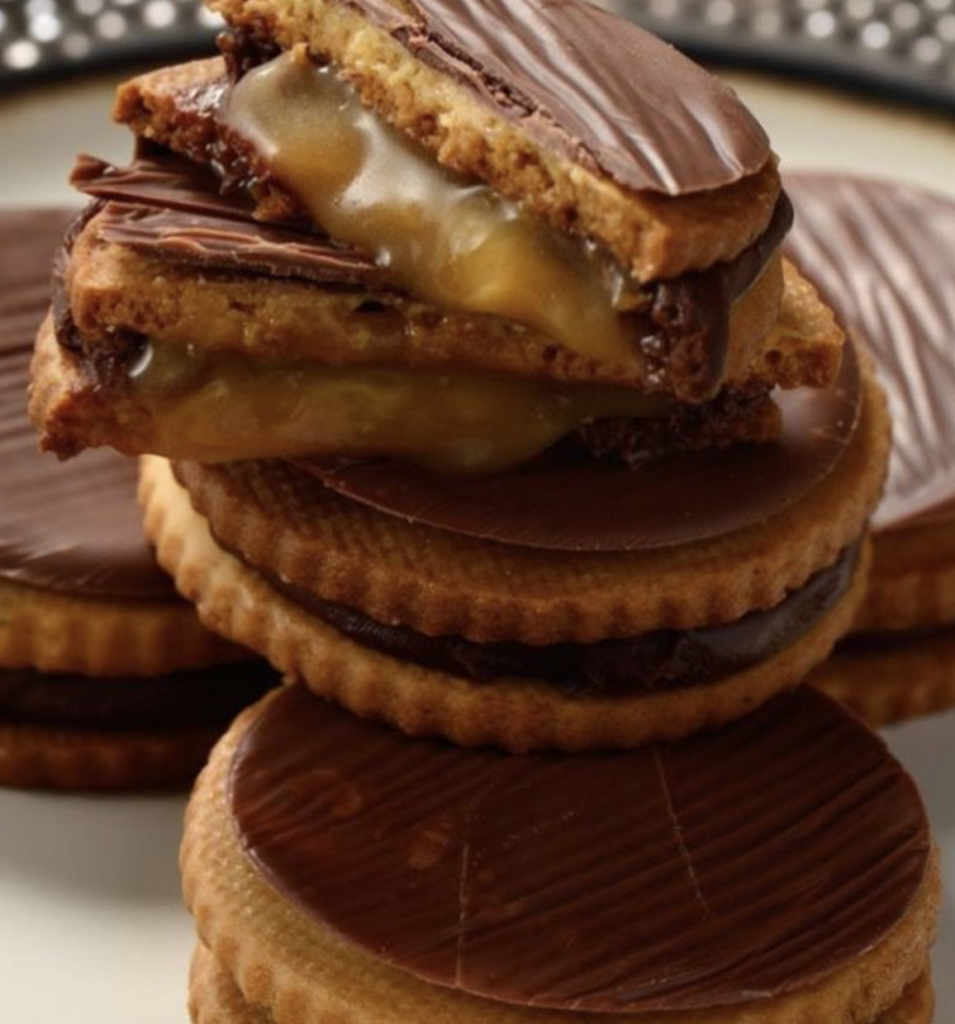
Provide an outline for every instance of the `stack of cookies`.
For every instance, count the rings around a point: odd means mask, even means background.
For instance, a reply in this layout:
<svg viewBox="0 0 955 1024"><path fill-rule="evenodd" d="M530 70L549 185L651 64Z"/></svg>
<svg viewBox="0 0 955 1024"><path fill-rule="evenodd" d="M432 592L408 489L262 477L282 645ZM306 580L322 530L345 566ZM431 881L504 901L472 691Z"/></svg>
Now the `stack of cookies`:
<svg viewBox="0 0 955 1024"><path fill-rule="evenodd" d="M294 684L243 715L217 749L191 803L183 856L186 895L201 932L190 993L197 1022L592 1022L611 1012L634 1024L764 1021L916 1024L932 1017L928 959L939 901L937 864L924 809L911 781L877 738L826 696L797 686L851 628L863 598L870 558L866 524L882 493L888 457L888 416L867 357L846 340L830 309L780 250L793 218L767 138L734 94L656 39L581 0L416 0L216 0L229 25L220 59L158 71L121 88L115 113L138 138L129 167L82 158L73 181L92 201L69 241L53 313L37 339L32 410L45 446L67 456L97 444L144 456L141 496L157 555L210 628L261 653Z"/></svg>
<svg viewBox="0 0 955 1024"><path fill-rule="evenodd" d="M191 783L226 726L242 708L263 696L279 679L267 664L204 630L191 606L178 597L171 579L160 570L145 539L136 500L137 466L109 451L93 452L65 467L37 452L36 437L26 413L26 394L36 329L50 307L50 263L76 211L26 210L0 213L0 468L3 480L0 508L0 785L77 790L117 791Z"/></svg>
<svg viewBox="0 0 955 1024"><path fill-rule="evenodd" d="M813 679L877 725L947 708L955 704L955 414L950 397L955 387L955 262L951 241L955 230L955 203L914 186L841 174L803 173L789 177L786 183L799 208L799 225L789 241L791 254L826 286L828 297L852 336L865 343L875 358L889 398L894 428L893 454L887 491L873 522L875 560L867 597L852 634Z"/></svg>

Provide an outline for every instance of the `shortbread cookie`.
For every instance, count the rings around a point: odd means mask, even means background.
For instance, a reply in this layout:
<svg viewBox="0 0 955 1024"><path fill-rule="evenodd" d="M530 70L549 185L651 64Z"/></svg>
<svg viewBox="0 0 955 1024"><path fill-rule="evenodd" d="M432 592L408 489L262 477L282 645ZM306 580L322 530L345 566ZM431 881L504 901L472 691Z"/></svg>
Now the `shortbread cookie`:
<svg viewBox="0 0 955 1024"><path fill-rule="evenodd" d="M73 789L114 789L180 783L194 775L220 730L242 708L278 681L270 667L206 631L155 561L143 534L135 499L137 466L110 453L96 453L67 468L40 454L26 414L28 371L36 328L49 302L49 260L73 214L65 211L24 211L0 216L0 471L5 482L0 510L0 783Z"/></svg>
<svg viewBox="0 0 955 1024"><path fill-rule="evenodd" d="M774 695L797 684L848 628L857 610L866 571L866 551L858 546L867 516L880 495L888 432L877 390L869 380L866 407L848 448L823 481L767 521L718 536L655 549L576 553L480 540L408 522L340 497L303 471L274 462L220 467L177 464L178 485L164 461L151 459L144 464L143 497L148 532L165 566L209 627L264 654L281 672L365 715L383 718L414 735L443 735L464 746L496 744L511 750L632 746L663 737L680 736L742 716Z"/></svg>
<svg viewBox="0 0 955 1024"><path fill-rule="evenodd" d="M213 4L238 32L231 45L233 71L246 76L282 50L304 44L317 64L328 65L381 119L412 138L430 158L469 180L477 179L565 231L575 231L599 241L642 280L671 277L732 258L760 235L771 219L780 190L775 158L762 128L731 91L662 42L619 17L579 1L562 5L559 14L534 0L512 0L494 7L424 1L400 9L397 4L323 2L303 4L238 0ZM181 104L168 102L175 80L164 91L135 83L120 91L115 114L142 135L169 143L196 159L218 159L239 176L258 171L268 191L292 193L298 204L308 205L288 178L263 164L242 130L255 128L242 114L253 110L230 103L224 132L206 118L176 123ZM510 46L525 49L519 63L500 52ZM196 85L190 70L183 68L181 85ZM463 19L453 28L446 15ZM206 105L194 103L199 116Z"/></svg>
<svg viewBox="0 0 955 1024"><path fill-rule="evenodd" d="M437 333L457 340L449 345L383 304L375 291L327 291L333 308L314 310L315 284L275 277L210 274L198 252L197 227L156 226L160 247L184 247L185 258L150 257L136 269L140 257L110 242L104 267L94 240L112 203L84 229L70 259L69 320L46 324L39 340L33 413L47 447L67 456L87 447L110 445L128 454L152 453L209 462L278 457L390 455L441 470L496 471L524 462L565 438L598 457L637 461L644 455L774 440L781 420L770 391L776 384L825 386L841 357L842 332L811 286L788 264L783 306L759 322L760 354L731 370L727 388L709 403L694 405L642 393L609 379L573 380L574 366L541 351L541 360L526 362L521 354L526 332L496 342L475 325L461 332L424 310ZM223 228L215 228L213 259L230 265ZM149 233L148 219L129 213L137 234ZM355 402L362 400L361 430L355 432ZM269 423L269 430L249 432L249 421ZM258 240L249 243L255 260L264 259ZM348 347L336 349L335 337L345 333Z"/></svg>
<svg viewBox="0 0 955 1024"><path fill-rule="evenodd" d="M955 265L950 242L955 226L955 203L913 186L841 175L800 173L787 182L800 209L790 251L813 276L853 337L872 351L888 394L894 426L894 449L887 492L874 520L875 560L868 595L855 627L859 634L824 671L818 680L875 722L884 722L936 710L955 702L955 686L945 655L955 636L955 420L949 396L955 385L955 312L947 295L955 286Z"/></svg>
<svg viewBox="0 0 955 1024"><path fill-rule="evenodd" d="M773 442L786 427L773 390L836 385L845 336L812 287L780 254L793 217L765 134L731 91L651 35L584 0L566 0L558 18L543 0L509 0L498 8L432 0L415 4L315 2L222 4L230 28L221 41L224 57L142 75L121 88L115 113L140 139L135 162L125 169L82 158L72 180L92 200L60 261L54 317L41 334L32 414L47 447L66 457L97 444L206 464L271 459L385 459L450 476L508 474L569 446L585 461L611 461L633 467L677 453Z"/></svg>
<svg viewBox="0 0 955 1024"><path fill-rule="evenodd" d="M333 365L369 366L386 362L423 369L496 372L568 382L616 384L640 389L647 383L639 365L591 359L555 344L546 335L499 316L478 315L450 308L441 311L389 285L386 271L361 251L346 249L298 225L263 225L254 221L251 203L239 195L223 195L213 173L156 147L139 153L130 167L120 168L82 157L71 180L80 191L105 203L77 239L64 281L76 329L91 348L122 354L111 334L126 331L181 350L185 334L199 334L203 351L252 355L269 362L315 361ZM779 216L768 234L740 257L733 297L724 382L730 389L759 384L828 383L838 358L838 340L821 339L799 351L778 350L772 343L783 287L779 247L791 220ZM719 269L713 271L711 286L719 287Z"/></svg>
<svg viewBox="0 0 955 1024"><path fill-rule="evenodd" d="M196 63L143 76L121 88L115 113L141 137L217 171L224 187L257 202L256 217L327 236L325 261L311 259L306 272L313 282L322 262L339 279L365 261L364 288L404 336L414 327L420 335L412 347L455 368L504 367L537 376L606 381L692 403L709 402L760 359L783 293L778 248L792 217L765 134L730 91L659 41L621 19L577 0L563 5L558 19L538 0L512 0L513 11L459 10L471 27L454 43L445 12L415 9L417 43L408 43L399 8L319 3L293 11L291 5L232 5L225 12L234 29L224 42L226 60ZM109 318L95 299L95 284L117 259L105 241L141 242L144 233L115 205L131 198L129 182L80 170L79 187L114 203L91 233L99 242L99 273L81 276L92 239L87 239L67 282L91 346L109 330ZM361 343L340 323L345 304L312 287L313 303L338 326L310 345L352 362ZM520 65L501 60L499 29L519 47L530 24L541 42ZM830 381L838 363L838 343L805 359L808 372ZM437 53L449 46L472 67L471 87ZM309 294L301 288L286 287L288 321ZM202 247L202 227L189 238L193 259ZM625 77L606 74L624 60L630 69ZM408 344L402 337L389 356L398 359ZM426 37L438 48L425 54L418 43ZM257 335L254 347L267 350L270 341ZM212 245L222 259L222 233ZM193 288L185 303L203 301ZM518 95L526 115L515 118Z"/></svg>
<svg viewBox="0 0 955 1024"><path fill-rule="evenodd" d="M544 1015L555 1024L596 1024L609 1011L628 1024L876 1022L895 1009L926 973L939 905L938 868L923 807L913 783L878 738L829 699L807 688L773 702L752 717L711 735L628 753L516 758L409 738L351 716L296 687L286 689L243 715L216 750L189 807L182 857L185 895L204 944L247 1002L278 1021L334 1019L344 1024L398 1021L521 1024Z"/></svg>
<svg viewBox="0 0 955 1024"><path fill-rule="evenodd" d="M194 1024L275 1024L275 1019L265 1010L253 1006L245 1001L235 982L201 943L196 948L191 964L189 990L189 1008ZM877 1020L877 1024L931 1024L935 1000L930 976L926 976L908 988L897 1005Z"/></svg>

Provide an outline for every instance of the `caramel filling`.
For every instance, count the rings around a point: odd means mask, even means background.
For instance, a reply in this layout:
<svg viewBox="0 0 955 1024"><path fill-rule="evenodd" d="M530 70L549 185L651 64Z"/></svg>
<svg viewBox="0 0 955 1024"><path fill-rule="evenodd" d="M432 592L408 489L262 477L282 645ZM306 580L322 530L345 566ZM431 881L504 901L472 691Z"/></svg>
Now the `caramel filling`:
<svg viewBox="0 0 955 1024"><path fill-rule="evenodd" d="M367 251L411 295L441 307L503 317L539 331L572 350L594 358L622 362L632 358L621 314L648 301L628 289L621 273L600 261L585 243L568 238L483 186L468 183L441 168L423 149L362 105L355 91L328 67L318 67L301 47L249 72L230 90L220 115L223 125L251 145L268 164L271 174L302 203L316 223L333 238Z"/></svg>
<svg viewBox="0 0 955 1024"><path fill-rule="evenodd" d="M585 423L604 418L641 418L666 414L670 406L666 399L598 385L558 385L487 374L423 371L401 368L355 368L300 364L271 364L235 355L198 355L194 350L153 345L131 372L132 391L149 409L154 431L153 450L171 458L210 463L252 459L327 456L396 458L444 473L487 473L507 469L531 459Z"/></svg>

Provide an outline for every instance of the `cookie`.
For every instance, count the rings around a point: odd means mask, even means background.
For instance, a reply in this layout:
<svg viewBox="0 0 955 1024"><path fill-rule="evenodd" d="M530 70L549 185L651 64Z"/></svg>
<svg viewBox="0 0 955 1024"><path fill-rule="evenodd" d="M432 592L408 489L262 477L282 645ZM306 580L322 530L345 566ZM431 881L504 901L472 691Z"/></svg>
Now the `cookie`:
<svg viewBox="0 0 955 1024"><path fill-rule="evenodd" d="M207 632L157 564L144 536L136 503L136 465L111 453L94 453L68 468L40 453L26 413L28 374L35 331L49 304L49 260L73 214L68 211L25 211L0 215L0 470L5 498L0 506L0 784L71 789L125 789L182 783L195 775L217 735L236 713L278 681L273 671L248 653Z"/></svg>
<svg viewBox="0 0 955 1024"><path fill-rule="evenodd" d="M193 1009L236 995L276 1021L335 1019L347 1024L403 1020L518 1023L540 1017L569 1024L601 1021L611 1011L630 1024L668 1021L873 1022L904 1007L918 1020L928 1015L930 998L923 988L939 903L937 865L925 813L914 785L880 740L834 702L807 687L780 699L745 721L703 737L628 753L516 758L412 739L353 717L297 688L287 688L243 715L214 753L189 807L182 857L185 895L208 956L197 959L192 988Z"/></svg>
<svg viewBox="0 0 955 1024"><path fill-rule="evenodd" d="M885 723L944 708L955 703L955 682L945 659L955 631L955 423L947 396L955 382L955 315L946 296L955 283L955 265L950 252L950 236L955 227L955 203L914 186L838 174L800 173L786 179L799 211L798 225L789 244L791 254L810 272L850 333L873 353L888 395L894 426L894 447L886 495L874 518L874 563L868 594L854 629L857 634L819 674L818 681L874 722Z"/></svg>
<svg viewBox="0 0 955 1024"><path fill-rule="evenodd" d="M655 514L672 524L675 513L659 509L664 495L640 476L624 481L645 486L650 508L643 533L635 526L629 551L573 551L531 546L527 532L513 531L520 543L501 543L406 521L345 497L296 467L270 462L213 467L176 463L177 482L163 460L145 460L142 494L147 529L160 558L210 628L265 654L282 672L363 715L381 718L414 735L444 735L463 745L495 744L510 750L634 746L658 738L680 736L742 716L803 678L850 626L863 591L867 554L860 541L868 514L880 495L888 439L884 410L872 378L863 374L864 410L834 466L799 498L767 515L768 486L750 494L750 526L709 536L713 521L685 522L682 541L654 547ZM715 476L731 485L735 516L745 496L735 480L773 478L723 464ZM676 494L685 501L689 477L672 480ZM550 520L574 514L568 502ZM697 462L683 467L699 483Z"/></svg>
<svg viewBox="0 0 955 1024"><path fill-rule="evenodd" d="M623 19L578 0L562 5L559 19L541 0L510 0L495 9L431 1L411 7L330 3L221 4L230 27L221 44L223 58L151 72L121 87L115 112L141 143L131 167L82 158L72 180L92 201L62 257L52 328L43 331L33 414L46 446L67 457L96 444L190 461L234 462L266 458L386 458L458 475L512 472L566 444L592 459L636 464L675 452L772 442L784 428L772 395L774 388L830 387L839 374L844 335L812 288L779 254L793 217L766 135L732 92L673 50ZM507 58L522 47L535 70Z"/></svg>

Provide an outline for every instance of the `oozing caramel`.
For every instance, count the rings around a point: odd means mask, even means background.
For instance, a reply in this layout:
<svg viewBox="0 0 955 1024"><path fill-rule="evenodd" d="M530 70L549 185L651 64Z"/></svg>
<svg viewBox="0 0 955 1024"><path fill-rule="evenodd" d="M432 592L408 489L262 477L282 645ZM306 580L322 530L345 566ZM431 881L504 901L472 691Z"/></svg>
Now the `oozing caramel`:
<svg viewBox="0 0 955 1024"><path fill-rule="evenodd" d="M669 409L666 399L644 396L631 390L592 385L555 386L549 383L468 372L459 374L391 368L346 368L304 364L267 364L245 357L225 355L204 356L168 345L151 347L131 374L131 388L151 413L154 432L151 449L167 457L209 463L255 459L323 456L386 457L406 460L445 473L487 473L510 468L538 455L588 421L618 416L631 418L661 415Z"/></svg>
<svg viewBox="0 0 955 1024"><path fill-rule="evenodd" d="M321 228L334 238L365 250L393 275L395 283L414 296L442 307L500 316L534 328L573 350L603 360L623 361L632 356L625 337L620 310L641 300L580 241L569 239L484 186L468 184L442 168L422 148L362 105L355 91L328 67L318 67L300 47L246 74L231 90L220 112L224 125L251 145L267 163L276 180L296 196Z"/></svg>

